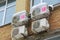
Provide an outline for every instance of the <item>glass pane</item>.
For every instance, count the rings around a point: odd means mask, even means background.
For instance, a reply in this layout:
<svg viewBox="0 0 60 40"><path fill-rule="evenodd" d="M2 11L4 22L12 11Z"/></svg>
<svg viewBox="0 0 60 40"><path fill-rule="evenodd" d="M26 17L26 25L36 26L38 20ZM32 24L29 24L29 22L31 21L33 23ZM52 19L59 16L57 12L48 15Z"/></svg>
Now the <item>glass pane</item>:
<svg viewBox="0 0 60 40"><path fill-rule="evenodd" d="M40 3L40 0L34 0L34 5L36 5Z"/></svg>
<svg viewBox="0 0 60 40"><path fill-rule="evenodd" d="M16 6L16 0L15 2L9 3L7 7L14 5Z"/></svg>
<svg viewBox="0 0 60 40"><path fill-rule="evenodd" d="M49 4L49 5L53 5L59 3L60 3L60 0L43 0L43 2L45 2Z"/></svg>
<svg viewBox="0 0 60 40"><path fill-rule="evenodd" d="M6 3L6 1L4 0L0 0L0 7L5 5Z"/></svg>
<svg viewBox="0 0 60 40"><path fill-rule="evenodd" d="M60 3L60 0L43 0L41 1L48 3L46 4L52 5ZM36 4L40 3L41 0L34 0L33 4L34 2L34 5L38 5Z"/></svg>
<svg viewBox="0 0 60 40"><path fill-rule="evenodd" d="M17 0L8 0L8 3L12 3L13 2Z"/></svg>
<svg viewBox="0 0 60 40"><path fill-rule="evenodd" d="M5 24L11 23L12 17L15 12L16 8L15 10L15 6L10 6L12 7L7 8L7 11L5 20Z"/></svg>
<svg viewBox="0 0 60 40"><path fill-rule="evenodd" d="M2 26L2 22L4 13L3 9L1 12L0 10L0 26Z"/></svg>

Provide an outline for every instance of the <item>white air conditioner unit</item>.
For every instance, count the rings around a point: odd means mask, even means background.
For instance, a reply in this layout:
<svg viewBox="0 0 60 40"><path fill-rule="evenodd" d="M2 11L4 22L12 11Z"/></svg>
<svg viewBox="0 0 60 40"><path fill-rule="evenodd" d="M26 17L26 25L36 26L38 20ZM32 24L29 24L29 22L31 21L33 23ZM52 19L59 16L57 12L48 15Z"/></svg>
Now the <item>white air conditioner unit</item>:
<svg viewBox="0 0 60 40"><path fill-rule="evenodd" d="M12 40L16 40L24 38L23 37L28 35L27 32L27 28L26 30L25 26L23 26L14 28L13 29L11 33L11 36Z"/></svg>
<svg viewBox="0 0 60 40"><path fill-rule="evenodd" d="M21 26L27 23L25 22L28 22L28 18L27 13L26 11L23 11L19 12L13 15L12 21L12 25L16 27Z"/></svg>
<svg viewBox="0 0 60 40"><path fill-rule="evenodd" d="M39 3L39 4L32 7L30 13L31 13L31 17L34 21L35 20L42 18L49 16L50 12L49 11L49 6L45 3Z"/></svg>
<svg viewBox="0 0 60 40"><path fill-rule="evenodd" d="M32 22L32 32L35 33L39 33L39 32L47 30L49 28L49 24L46 18L43 18L43 19Z"/></svg>

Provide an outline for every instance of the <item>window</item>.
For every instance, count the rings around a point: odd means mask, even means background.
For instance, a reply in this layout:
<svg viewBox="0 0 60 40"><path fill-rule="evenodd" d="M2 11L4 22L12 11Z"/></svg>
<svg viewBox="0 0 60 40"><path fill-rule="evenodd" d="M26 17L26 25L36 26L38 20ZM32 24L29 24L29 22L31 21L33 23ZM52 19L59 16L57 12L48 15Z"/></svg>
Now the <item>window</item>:
<svg viewBox="0 0 60 40"><path fill-rule="evenodd" d="M31 4L32 2L31 6L32 6L36 5L40 3L40 0L31 0Z"/></svg>
<svg viewBox="0 0 60 40"><path fill-rule="evenodd" d="M0 0L0 7L5 5L6 1L2 0Z"/></svg>
<svg viewBox="0 0 60 40"><path fill-rule="evenodd" d="M2 23L4 12L4 10L3 10L1 11L0 12L0 26L3 25Z"/></svg>
<svg viewBox="0 0 60 40"><path fill-rule="evenodd" d="M6 4L6 0L0 0L0 7L4 6ZM17 0L7 0L7 2L8 4L13 2Z"/></svg>
<svg viewBox="0 0 60 40"><path fill-rule="evenodd" d="M49 5L54 5L59 3L60 5L60 0L42 0L42 2L45 2ZM38 5L36 4L40 3L41 0L32 0L32 4L34 5Z"/></svg>
<svg viewBox="0 0 60 40"><path fill-rule="evenodd" d="M8 0L8 3L12 3L13 2L17 0Z"/></svg>
<svg viewBox="0 0 60 40"><path fill-rule="evenodd" d="M15 1L17 0L0 0L0 17L1 15L0 20L0 26L2 26L6 24L11 23L12 18L13 14L15 11L16 2ZM12 11L11 12L11 10L12 10Z"/></svg>

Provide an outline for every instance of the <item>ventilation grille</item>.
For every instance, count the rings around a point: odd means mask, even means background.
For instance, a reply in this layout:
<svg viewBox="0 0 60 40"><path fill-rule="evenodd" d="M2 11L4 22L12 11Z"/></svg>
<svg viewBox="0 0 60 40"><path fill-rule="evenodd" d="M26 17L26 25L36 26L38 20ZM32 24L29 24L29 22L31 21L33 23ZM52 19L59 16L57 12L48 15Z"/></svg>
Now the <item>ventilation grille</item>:
<svg viewBox="0 0 60 40"><path fill-rule="evenodd" d="M40 22L39 21L35 21L33 24L33 29L39 28L40 24Z"/></svg>
<svg viewBox="0 0 60 40"><path fill-rule="evenodd" d="M11 38L12 36L12 40L16 40L24 38L22 37L24 36L20 33L19 32L19 28L14 28L12 31Z"/></svg>
<svg viewBox="0 0 60 40"><path fill-rule="evenodd" d="M12 37L14 37L19 33L19 29L17 28L15 29L13 29L12 33Z"/></svg>
<svg viewBox="0 0 60 40"><path fill-rule="evenodd" d="M40 8L36 8L33 12L32 15L35 16L39 14L40 12Z"/></svg>
<svg viewBox="0 0 60 40"><path fill-rule="evenodd" d="M14 24L18 22L19 20L18 16L15 16L12 21Z"/></svg>
<svg viewBox="0 0 60 40"><path fill-rule="evenodd" d="M19 26L19 20L20 20L18 16L14 16L12 20L12 24L16 27Z"/></svg>

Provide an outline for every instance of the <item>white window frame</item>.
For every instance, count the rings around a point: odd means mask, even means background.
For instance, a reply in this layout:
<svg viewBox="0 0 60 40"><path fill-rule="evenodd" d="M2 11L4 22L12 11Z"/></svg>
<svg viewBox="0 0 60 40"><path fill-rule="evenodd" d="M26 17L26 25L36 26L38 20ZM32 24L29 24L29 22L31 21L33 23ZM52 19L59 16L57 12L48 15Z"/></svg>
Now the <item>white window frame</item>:
<svg viewBox="0 0 60 40"><path fill-rule="evenodd" d="M4 9L4 13L2 23L3 26L5 24L5 20L7 9L6 10L7 6L8 0L6 0L5 8Z"/></svg>

